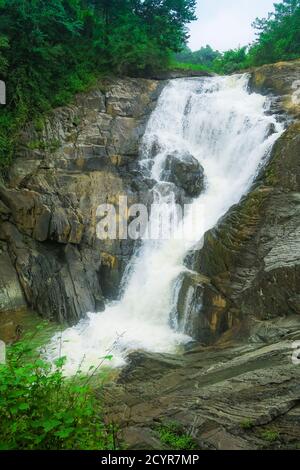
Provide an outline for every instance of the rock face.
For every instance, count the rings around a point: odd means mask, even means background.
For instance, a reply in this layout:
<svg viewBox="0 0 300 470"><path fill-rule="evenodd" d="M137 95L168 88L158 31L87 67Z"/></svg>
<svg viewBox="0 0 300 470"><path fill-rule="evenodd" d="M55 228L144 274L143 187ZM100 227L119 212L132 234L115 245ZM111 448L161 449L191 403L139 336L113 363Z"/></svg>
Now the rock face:
<svg viewBox="0 0 300 470"><path fill-rule="evenodd" d="M271 93L276 95L275 108L271 111L283 111L287 112L292 116L298 118L300 117L300 87L299 64L299 60L288 62L280 62L276 64L268 65L263 66L253 71L250 84L252 89L255 91L266 94Z"/></svg>
<svg viewBox="0 0 300 470"><path fill-rule="evenodd" d="M295 316L288 319L270 322L257 322L255 329L257 334L248 344L234 343L227 338L226 342L210 347L196 347L181 356L162 355L139 352L134 353L130 356L128 365L123 371L116 384L107 387L106 400L107 420L112 419L120 425L119 439L124 440L128 449L171 449L165 443L161 442L158 428L173 423L186 435L190 436L194 441L197 449L224 450L295 449L299 448L300 430L300 365L292 362L292 343L300 338L299 319ZM268 344L264 342L263 334L267 334Z"/></svg>
<svg viewBox="0 0 300 470"><path fill-rule="evenodd" d="M144 180L139 173L137 161L140 139L143 134L146 122L164 84L153 80L133 79L116 79L102 82L91 92L77 96L73 105L55 110L43 120L28 125L20 138L20 145L6 184L0 187L0 236L1 244L0 259L1 311L14 310L27 304L45 317L74 324L87 312L103 309L105 298L115 298L123 271L135 247L131 240L103 240L96 237L97 209L100 204L113 204L118 207L119 197L127 197L129 206L137 202L147 202L151 181ZM126 211L118 214L119 222L126 221Z"/></svg>
<svg viewBox="0 0 300 470"><path fill-rule="evenodd" d="M6 244L0 244L0 255L1 259L0 272L0 311L3 312L16 311L26 309L26 301L23 292L19 283L18 277L15 269L8 253Z"/></svg>
<svg viewBox="0 0 300 470"><path fill-rule="evenodd" d="M300 322L300 171L299 160L300 138L300 123L299 119L300 103L297 99L299 91L300 61L265 66L253 71L251 85L254 90L276 95L274 111L288 114L289 124L286 131L276 143L270 160L250 193L220 221L217 227L206 234L202 249L194 253L194 257L189 256L188 265L207 279L205 283L195 277L182 289L180 301L181 305L185 304L188 295L193 299L191 310L184 313L197 319L193 337L207 343L216 340L220 335L229 330L244 332L251 327L253 319L268 320L297 314Z"/></svg>
<svg viewBox="0 0 300 470"><path fill-rule="evenodd" d="M178 152L174 152L167 156L163 173L163 180L173 183L179 188L183 189L187 197L196 197L200 195L204 188L204 170L200 163L188 152L182 155Z"/></svg>

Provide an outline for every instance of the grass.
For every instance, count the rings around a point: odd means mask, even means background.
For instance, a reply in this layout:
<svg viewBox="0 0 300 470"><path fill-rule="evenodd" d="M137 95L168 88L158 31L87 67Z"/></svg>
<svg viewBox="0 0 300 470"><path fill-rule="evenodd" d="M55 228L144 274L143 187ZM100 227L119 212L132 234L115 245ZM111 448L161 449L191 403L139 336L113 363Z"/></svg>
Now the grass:
<svg viewBox="0 0 300 470"><path fill-rule="evenodd" d="M200 64L187 63L183 63L174 61L173 60L170 64L169 68L172 69L177 69L195 71L204 71L209 72L209 69L206 67Z"/></svg>
<svg viewBox="0 0 300 470"><path fill-rule="evenodd" d="M272 443L276 442L276 441L280 440L280 435L278 431L272 430L266 430L261 433L261 437L266 441Z"/></svg>
<svg viewBox="0 0 300 470"><path fill-rule="evenodd" d="M196 443L194 439L184 431L182 427L177 423L174 422L159 426L156 430L159 436L160 441L167 446L169 450L193 450L197 449Z"/></svg>

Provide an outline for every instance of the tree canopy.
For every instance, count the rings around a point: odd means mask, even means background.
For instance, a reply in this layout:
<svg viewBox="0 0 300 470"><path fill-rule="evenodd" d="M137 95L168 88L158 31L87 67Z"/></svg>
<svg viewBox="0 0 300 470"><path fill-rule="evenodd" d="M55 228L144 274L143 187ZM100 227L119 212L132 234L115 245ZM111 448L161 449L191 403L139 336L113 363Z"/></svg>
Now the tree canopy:
<svg viewBox="0 0 300 470"><path fill-rule="evenodd" d="M252 25L257 31L257 38L255 42L248 46L225 52L220 58L217 58L214 64L214 70L218 72L228 73L250 67L276 62L282 60L291 60L300 57L300 0L284 0L280 3L273 4L275 11L269 14L267 18L259 19L258 17Z"/></svg>
<svg viewBox="0 0 300 470"><path fill-rule="evenodd" d="M300 57L300 0L282 0L282 2L274 4L274 12L269 14L267 18L259 19L258 17L253 24L257 32L257 37L254 43L221 53L214 50L208 45L193 53L185 44L181 53L175 55L176 60L184 64L196 65L200 67L205 67L219 73L223 73L227 74L254 66L258 66L268 63L273 63L282 60L292 60Z"/></svg>
<svg viewBox="0 0 300 470"><path fill-rule="evenodd" d="M186 46L183 47L182 51L175 56L176 60L179 62L194 64L198 64L210 68L214 65L213 64L216 59L221 57L221 53L212 49L210 45L205 45L207 46L202 48L194 52L192 51Z"/></svg>
<svg viewBox="0 0 300 470"><path fill-rule="evenodd" d="M172 54L179 51L187 39L188 35L186 25L195 18L195 0L52 0L48 2L44 0L0 0L0 79L7 81L8 106L0 109L0 166L11 158L15 135L24 122L37 113L43 112L53 106L65 104L77 91L81 91L91 83L99 73L136 74L148 74L155 70L166 67Z"/></svg>

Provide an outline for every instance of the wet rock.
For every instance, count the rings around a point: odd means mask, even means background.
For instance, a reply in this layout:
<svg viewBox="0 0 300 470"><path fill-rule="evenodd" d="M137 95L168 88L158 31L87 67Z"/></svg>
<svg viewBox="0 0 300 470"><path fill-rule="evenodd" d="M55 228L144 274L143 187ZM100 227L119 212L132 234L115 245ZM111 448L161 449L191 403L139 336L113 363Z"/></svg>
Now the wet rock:
<svg viewBox="0 0 300 470"><path fill-rule="evenodd" d="M64 323L75 324L88 312L99 310L104 301L101 291L98 275L101 264L100 256L87 247L80 248L70 244L66 245L48 242L40 243L20 233L14 225L7 222L1 226L0 238L5 240L9 247L10 256L15 260L15 268L27 302L33 310L37 311L45 318L57 320Z"/></svg>
<svg viewBox="0 0 300 470"><path fill-rule="evenodd" d="M200 195L204 188L204 170L200 163L190 154L188 152L181 154L176 151L166 157L162 178L164 180L173 183L178 187L184 190L186 195L190 197L196 197Z"/></svg>
<svg viewBox="0 0 300 470"><path fill-rule="evenodd" d="M2 220L7 220L9 217L11 213L11 211L0 199L0 216Z"/></svg>
<svg viewBox="0 0 300 470"><path fill-rule="evenodd" d="M211 283L210 279L203 275L193 272L185 272L179 280L181 286L178 294L177 309L178 326L180 330L194 339L203 343L208 343L221 335L224 331L224 324L227 322L223 315L227 302L222 293L217 291ZM201 313L205 310L205 315Z"/></svg>
<svg viewBox="0 0 300 470"><path fill-rule="evenodd" d="M44 316L73 324L88 312L103 309L104 301L103 290L109 299L118 295L122 274L132 254L135 242L131 240L99 240L96 234L98 205L113 204L118 214L119 197L128 197L128 206L140 202L148 204L151 199L151 181L147 181L140 175L135 183L134 171L140 167L137 160L140 140L148 117L154 106L164 84L151 80L129 79L110 79L101 82L90 92L76 96L72 105L54 110L37 123L28 123L21 134L16 157L9 172L7 184L0 187L0 202L1 236L7 244L9 254L14 261L16 273L29 306ZM118 218L121 223L128 223L126 212ZM116 264L111 265L106 262L108 255L116 259ZM1 271L0 284L5 285L6 279Z"/></svg>
<svg viewBox="0 0 300 470"><path fill-rule="evenodd" d="M245 197L225 215L216 227L205 235L204 244L189 257L189 267L208 277L214 287L227 300L220 307L213 322L222 325L217 331L216 338L226 331L244 331L250 318L271 321L300 313L298 298L300 294L300 241L299 237L300 217L300 183L299 162L300 128L299 120L295 119L274 146L271 157L251 192ZM254 72L254 81L258 89L281 94L281 102L287 103L293 91L293 81L300 72L300 60L292 63L263 67ZM211 324L212 303L206 302L201 311L201 315ZM210 286L205 286L199 293L199 301L210 294ZM265 333L256 333L256 337L267 337ZM295 107L292 112L295 117ZM212 338L208 330L208 337Z"/></svg>
<svg viewBox="0 0 300 470"><path fill-rule="evenodd" d="M299 59L294 61L286 62L280 62L275 64L267 65L254 69L251 75L250 86L252 90L260 93L271 94L277 97L276 109L282 112L286 112L294 116L299 117L300 115L300 90L299 71L300 63Z"/></svg>
<svg viewBox="0 0 300 470"><path fill-rule="evenodd" d="M17 311L22 309L26 309L27 305L16 271L8 252L6 244L0 242L0 310L0 314L6 312L12 312Z"/></svg>
<svg viewBox="0 0 300 470"><path fill-rule="evenodd" d="M289 324L277 323L278 336L268 335L269 340L267 344L236 343L230 336L224 342L212 347L196 347L180 357L176 356L137 352L129 357L128 366L123 370L117 383L109 387L105 394L105 401L108 418L113 417L120 427L120 437L124 439L129 448L147 448L148 444L159 450L162 443L157 432L157 426L173 422L195 441L198 449L233 450L252 449L296 449L300 438L300 421L299 390L300 368L292 363L291 356L291 342L300 338L299 322L295 321ZM277 438L271 442L268 438L268 430ZM259 328L261 332L268 329L262 321ZM136 434L136 428L141 430L140 439ZM160 442L153 442L154 437Z"/></svg>

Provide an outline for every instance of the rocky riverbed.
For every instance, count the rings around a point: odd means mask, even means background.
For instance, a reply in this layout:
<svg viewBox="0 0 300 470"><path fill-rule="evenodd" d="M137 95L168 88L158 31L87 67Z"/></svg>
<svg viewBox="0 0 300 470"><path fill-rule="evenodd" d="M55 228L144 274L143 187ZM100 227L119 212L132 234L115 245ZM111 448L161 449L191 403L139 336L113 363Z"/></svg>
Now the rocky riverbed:
<svg viewBox="0 0 300 470"><path fill-rule="evenodd" d="M292 344L300 339L300 331L299 318L295 316L273 322L256 321L253 325L252 336L238 342L230 335L211 347L195 346L181 356L154 355L142 352L133 353L129 358L129 364L122 372L116 383L107 387L106 392L107 419L117 423L120 427L119 438L131 449L164 449L169 448L159 440L158 426L168 426L175 423L184 433L192 437L198 449L231 450L268 449L299 449L300 443L300 364L293 363L292 358L293 351Z"/></svg>

